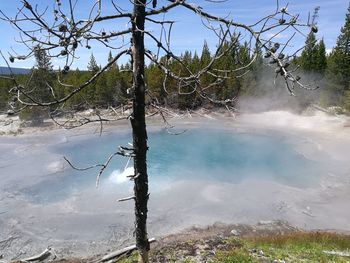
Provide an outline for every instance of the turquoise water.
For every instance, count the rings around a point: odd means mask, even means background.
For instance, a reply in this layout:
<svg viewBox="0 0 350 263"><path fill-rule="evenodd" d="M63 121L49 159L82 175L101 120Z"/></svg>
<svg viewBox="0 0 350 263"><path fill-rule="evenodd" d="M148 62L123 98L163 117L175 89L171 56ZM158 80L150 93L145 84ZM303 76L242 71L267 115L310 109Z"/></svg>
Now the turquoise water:
<svg viewBox="0 0 350 263"><path fill-rule="evenodd" d="M246 179L259 178L276 181L282 184L298 187L307 187L313 183L322 172L319 164L309 160L295 151L291 145L278 134L267 134L263 135L214 129L192 129L180 135L170 135L165 130L149 133L148 171L150 180L150 190L154 192L158 191L157 187L166 185L170 187L172 182L179 180L203 180L236 184ZM26 189L26 192L34 202L54 202L63 200L72 194L94 186L98 168L83 172L76 171L68 167L64 172L51 176L30 188ZM55 147L51 150L57 154L68 157L77 167L85 167L99 162L103 163L110 154L116 151L119 145L127 146L131 139L130 134L119 134L107 134L105 136L73 141ZM101 181L101 191L106 190L115 191L129 189L131 187L126 187L123 172L127 159L117 156L102 176Z"/></svg>

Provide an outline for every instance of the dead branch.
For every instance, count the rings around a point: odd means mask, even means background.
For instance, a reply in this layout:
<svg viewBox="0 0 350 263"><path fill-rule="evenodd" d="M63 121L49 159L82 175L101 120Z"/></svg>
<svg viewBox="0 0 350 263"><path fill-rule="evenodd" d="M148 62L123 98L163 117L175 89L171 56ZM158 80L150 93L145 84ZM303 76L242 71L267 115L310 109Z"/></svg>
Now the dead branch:
<svg viewBox="0 0 350 263"><path fill-rule="evenodd" d="M97 164L82 168L79 168L75 166L65 157L63 157L66 162L74 169L80 171L84 171L99 167L101 167L97 175L96 180L96 188L98 188L100 180L100 178L103 173L108 166L112 159L117 155L121 155L125 156L126 155L122 152L116 152L112 154L111 154L103 164Z"/></svg>
<svg viewBox="0 0 350 263"><path fill-rule="evenodd" d="M135 250L137 249L136 245L131 245L131 246L115 251L108 254L101 258L98 262L106 262L110 260L112 260L125 254L130 253ZM147 241L150 243L150 244L157 241L156 240L155 238L152 238Z"/></svg>
<svg viewBox="0 0 350 263"><path fill-rule="evenodd" d="M132 200L136 199L135 198L135 196L132 196L123 198L117 200L118 202L122 202Z"/></svg>
<svg viewBox="0 0 350 263"><path fill-rule="evenodd" d="M19 261L24 263L27 262L42 261L46 259L52 255L53 255L55 260L56 256L56 255L51 247L48 247L41 253L37 255L27 258L19 260Z"/></svg>
<svg viewBox="0 0 350 263"><path fill-rule="evenodd" d="M335 250L330 251L324 250L323 253L330 255L334 255L344 257L350 257L350 253L341 251L333 251Z"/></svg>

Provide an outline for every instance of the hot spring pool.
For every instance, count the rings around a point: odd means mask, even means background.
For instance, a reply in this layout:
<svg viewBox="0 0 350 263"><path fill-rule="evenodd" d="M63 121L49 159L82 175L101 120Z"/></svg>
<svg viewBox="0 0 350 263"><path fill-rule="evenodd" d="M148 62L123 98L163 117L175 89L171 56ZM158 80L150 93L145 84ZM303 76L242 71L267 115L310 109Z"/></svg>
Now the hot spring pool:
<svg viewBox="0 0 350 263"><path fill-rule="evenodd" d="M150 192L157 192L169 188L173 182L190 180L231 183L237 183L252 178L272 180L282 184L304 188L310 186L322 173L321 165L306 158L301 154L295 151L292 145L281 135L277 133L258 134L216 129L198 129L189 130L179 135L171 135L165 130L149 132L148 172L150 183ZM119 145L127 146L131 139L131 135L126 133L112 134L99 137L78 140L52 147L51 151L56 155L65 156L77 167L87 167L97 163L104 163L108 156L115 151ZM66 165L66 169L55 176L51 176L37 184L25 189L27 196L34 202L40 203L61 201L68 197L75 192L79 192L85 188L94 185L98 169L93 169L86 171L77 171ZM133 173L132 162L126 168L127 158L116 156L102 176L100 191L111 191L120 192L130 188L132 184L126 176Z"/></svg>
<svg viewBox="0 0 350 263"><path fill-rule="evenodd" d="M338 142L336 137L324 133L302 130L297 126L290 128L290 124L297 123L302 117L296 117L290 122L284 113L279 123L288 123L288 128L266 127L256 123L251 118L230 122L218 120L213 122L180 120L176 130L182 131L182 127L189 130L181 135L170 135L158 125L149 125L149 137L148 168L150 190L148 230L150 236L159 237L179 231L194 225L206 226L216 222L255 224L260 221L284 220L295 226L308 229L344 229L350 231L349 224L350 181L348 161L350 142L342 137ZM24 252L29 256L39 253L48 245L52 245L58 253L64 256L84 256L104 253L112 247L119 248L133 243L134 217L133 202L117 202L118 199L132 195L133 185L125 176L132 173L132 163L124 170L127 158L117 156L102 176L100 186L96 190L95 183L98 168L82 172L73 169L63 160L64 155L77 167L85 167L97 163L103 163L110 154L116 151L119 145L127 146L131 141L130 130L125 126L110 127L101 137L87 129L67 131L58 130L41 134L16 137L0 137L0 148L3 153L0 157L0 241L12 235L18 238L3 253L6 260ZM266 123L266 115L256 117ZM316 127L331 124L327 123L317 123ZM308 124L312 120L305 117Z"/></svg>

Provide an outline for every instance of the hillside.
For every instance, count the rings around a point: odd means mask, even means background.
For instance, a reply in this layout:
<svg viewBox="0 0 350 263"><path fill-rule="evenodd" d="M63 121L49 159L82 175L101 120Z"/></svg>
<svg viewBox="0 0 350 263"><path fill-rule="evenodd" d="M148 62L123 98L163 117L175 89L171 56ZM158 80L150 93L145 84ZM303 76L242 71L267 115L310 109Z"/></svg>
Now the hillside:
<svg viewBox="0 0 350 263"><path fill-rule="evenodd" d="M24 74L28 74L30 71L30 69L24 68L11 68L12 72L15 74L20 74L20 75ZM11 72L9 68L7 67L1 67L0 65L0 75L9 75Z"/></svg>

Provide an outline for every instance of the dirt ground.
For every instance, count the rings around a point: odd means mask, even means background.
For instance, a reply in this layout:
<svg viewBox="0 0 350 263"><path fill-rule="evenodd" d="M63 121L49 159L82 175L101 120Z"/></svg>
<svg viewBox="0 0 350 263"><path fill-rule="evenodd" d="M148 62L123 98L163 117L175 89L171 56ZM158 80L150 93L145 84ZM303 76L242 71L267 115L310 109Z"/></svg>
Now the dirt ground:
<svg viewBox="0 0 350 263"><path fill-rule="evenodd" d="M273 235L281 235L301 231L301 229L294 227L283 221L262 221L255 225L237 224L227 224L217 223L203 228L201 227L192 227L178 233L166 236L151 244L150 262L167 262L175 258L180 262L186 259L190 259L200 262L206 262L217 249L231 249L227 246L233 246L234 244L227 244L224 240L231 237L255 237ZM54 263L75 263L82 262L87 263L96 262L104 255L98 255L88 258L70 258L56 259ZM127 253L118 258L120 260L131 253Z"/></svg>

